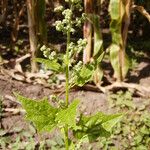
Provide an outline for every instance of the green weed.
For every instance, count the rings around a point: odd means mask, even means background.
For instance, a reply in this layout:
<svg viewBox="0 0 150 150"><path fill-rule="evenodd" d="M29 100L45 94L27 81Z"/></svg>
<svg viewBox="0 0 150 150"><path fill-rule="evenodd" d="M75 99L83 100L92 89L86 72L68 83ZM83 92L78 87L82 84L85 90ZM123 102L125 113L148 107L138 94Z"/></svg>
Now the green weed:
<svg viewBox="0 0 150 150"><path fill-rule="evenodd" d="M65 73L66 78L65 95L65 99L63 103L59 103L59 97L58 100L58 104L56 101L56 105L50 104L47 98L43 98L42 100L34 100L27 98L15 93L15 95L21 103L23 107L26 111L26 119L33 122L39 133L40 132L50 132L55 129L59 129L64 136L65 150L72 150L77 149L77 145L80 146L72 139L76 139L79 143L86 142L91 142L95 141L99 137L109 137L112 127L122 118L122 114L110 115L106 115L98 111L95 115L88 116L84 116L83 114L78 115L77 109L79 105L80 101L76 98L70 104L69 97L69 91L71 87L75 85L82 86L93 78L93 74L95 70L97 65L96 61L85 65L81 62L74 64L75 57L74 56L78 53L83 50L87 41L79 39L76 43L71 42L71 36L75 31L75 27L81 25L81 23L84 19L84 15L80 18L75 19L73 13L75 10L82 11L81 0L66 0L69 6L69 8L63 10L62 14L65 18L61 21L56 21L56 29L66 34L67 38L67 43L66 54L62 55L57 54L52 50L46 47L45 46L41 48L45 57L46 58L41 58L35 59L39 62L45 65L46 69L49 69L57 73L61 72ZM69 137L69 132L72 132L74 138Z"/></svg>

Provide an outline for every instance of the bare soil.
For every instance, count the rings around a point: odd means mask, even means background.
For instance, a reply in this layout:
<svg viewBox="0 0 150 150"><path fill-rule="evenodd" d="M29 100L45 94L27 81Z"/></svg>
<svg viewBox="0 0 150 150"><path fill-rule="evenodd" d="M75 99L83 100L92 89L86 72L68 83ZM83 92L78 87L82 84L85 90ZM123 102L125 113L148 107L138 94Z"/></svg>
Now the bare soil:
<svg viewBox="0 0 150 150"><path fill-rule="evenodd" d="M23 115L25 114L18 112L14 113L14 111L21 108L20 104L17 103L13 95L13 92L18 92L22 94L24 96L35 99L39 99L45 96L50 96L55 91L51 89L38 84L31 84L18 81L17 81L6 75L4 75L0 74L0 95L2 98L2 109L3 107L2 116L0 122L0 127L8 132L6 133L8 134L12 134L12 137L16 138L17 136L17 130L15 133L12 129L15 127L18 127L23 129L28 130L28 123L24 120ZM89 114L94 113L98 111L101 111L107 113L113 112L109 108L107 100L107 94L103 94L102 92L97 92L85 90L79 89L81 90L75 90L70 93L70 100L73 100L74 98L78 98L81 100L80 107L80 111L86 114ZM150 59L149 55L146 55L146 57L139 58L139 63L134 70L130 72L130 75L127 82L136 83L145 87L150 88ZM138 97L134 97L134 101L137 103L142 103L143 99L145 98ZM62 95L63 99L64 95Z"/></svg>

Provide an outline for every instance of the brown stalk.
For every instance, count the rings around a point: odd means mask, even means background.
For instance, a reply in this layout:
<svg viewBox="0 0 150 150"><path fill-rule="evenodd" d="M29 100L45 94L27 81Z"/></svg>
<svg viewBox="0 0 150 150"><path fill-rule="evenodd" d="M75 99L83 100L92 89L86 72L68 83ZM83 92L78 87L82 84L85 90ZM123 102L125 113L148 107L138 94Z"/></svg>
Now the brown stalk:
<svg viewBox="0 0 150 150"><path fill-rule="evenodd" d="M1 3L1 8L2 12L1 10L2 15L0 15L0 24L3 24L5 22L7 14L7 12L8 0L1 0L0 5Z"/></svg>
<svg viewBox="0 0 150 150"><path fill-rule="evenodd" d="M125 49L127 41L128 30L130 23L131 12L132 4L132 0L125 0L125 14L123 20L123 27L122 31L123 45L124 49Z"/></svg>
<svg viewBox="0 0 150 150"><path fill-rule="evenodd" d="M35 63L35 59L37 54L37 44L38 44L36 32L36 27L35 12L35 0L27 0L27 4L28 18L29 35L30 46L31 56L31 72L36 72L38 71L38 67L36 61Z"/></svg>
<svg viewBox="0 0 150 150"><path fill-rule="evenodd" d="M86 21L85 21L83 29L83 34L85 39L87 39L87 44L85 50L84 48L83 57L83 61L85 64L90 61L91 57L92 49L92 25L88 20ZM93 13L93 1L91 0L84 0L84 3L85 13L88 15L92 13Z"/></svg>
<svg viewBox="0 0 150 150"><path fill-rule="evenodd" d="M127 41L128 31L130 23L131 12L132 0L122 0L123 4L125 7L125 13L122 20L122 27L121 32L122 36L122 40L120 44L119 58L120 64L120 76L119 81L123 81L124 77L124 75L123 70L122 70L125 65L126 52L124 51L126 51L126 47ZM120 13L122 13L121 7L120 9Z"/></svg>
<svg viewBox="0 0 150 150"><path fill-rule="evenodd" d="M142 6L133 5L132 8L138 11L144 16L148 19L149 23L150 21L150 14L146 11L144 7Z"/></svg>
<svg viewBox="0 0 150 150"><path fill-rule="evenodd" d="M17 5L17 1L15 0L14 1L14 5L15 19L13 26L13 30L11 34L12 41L15 42L16 42L18 37L19 25L20 19L23 15L25 10L25 5L23 5L21 9L20 9L18 13Z"/></svg>

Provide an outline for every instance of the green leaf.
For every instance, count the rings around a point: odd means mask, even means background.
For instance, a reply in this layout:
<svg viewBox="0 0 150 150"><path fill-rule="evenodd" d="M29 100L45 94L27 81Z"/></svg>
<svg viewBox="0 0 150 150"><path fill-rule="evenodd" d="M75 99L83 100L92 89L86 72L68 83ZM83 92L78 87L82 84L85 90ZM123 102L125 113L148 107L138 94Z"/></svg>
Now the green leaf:
<svg viewBox="0 0 150 150"><path fill-rule="evenodd" d="M58 109L51 106L46 98L45 98L42 100L37 101L27 98L15 93L15 97L16 96L18 101L20 101L23 107L26 111L26 119L33 122L39 132L51 131L52 129L56 127L57 123L58 122L55 122L56 113L58 112Z"/></svg>
<svg viewBox="0 0 150 150"><path fill-rule="evenodd" d="M77 129L73 131L75 137L79 139L84 138L82 137L87 137L91 142L96 140L99 137L106 137L110 136L110 132L113 126L119 121L122 116L123 115L106 115L100 112L92 116L84 116L82 115L78 124L77 125L78 128Z"/></svg>
<svg viewBox="0 0 150 150"><path fill-rule="evenodd" d="M44 64L46 69L49 69L57 72L62 71L62 68L60 64L55 60L51 60L40 58L36 58L36 61L40 63Z"/></svg>
<svg viewBox="0 0 150 150"><path fill-rule="evenodd" d="M139 145L140 146L136 147L136 150L148 150L147 147L148 146L143 145Z"/></svg>
<svg viewBox="0 0 150 150"><path fill-rule="evenodd" d="M74 100L69 106L68 108L60 110L57 114L56 118L56 122L57 121L59 126L63 126L68 125L68 127L73 128L77 127L76 126L76 122L77 108L79 104L79 100Z"/></svg>
<svg viewBox="0 0 150 150"><path fill-rule="evenodd" d="M122 119L123 115L121 114L116 114L114 115L106 115L104 116L102 125L105 130L109 132L110 132L115 125Z"/></svg>
<svg viewBox="0 0 150 150"><path fill-rule="evenodd" d="M76 85L81 86L82 86L86 83L92 79L92 76L95 68L93 64L87 64L83 66L79 71L74 74L76 74L75 81L74 81Z"/></svg>
<svg viewBox="0 0 150 150"><path fill-rule="evenodd" d="M75 144L73 142L72 140L69 146L69 149L71 150L75 150Z"/></svg>
<svg viewBox="0 0 150 150"><path fill-rule="evenodd" d="M104 57L106 52L105 51L101 53L96 60L97 63L101 63Z"/></svg>
<svg viewBox="0 0 150 150"><path fill-rule="evenodd" d="M149 135L150 133L149 128L147 128L144 124L144 126L140 128L140 132L146 135Z"/></svg>
<svg viewBox="0 0 150 150"><path fill-rule="evenodd" d="M140 144L142 142L143 136L142 137L139 133L138 135L134 137L134 141L136 145Z"/></svg>
<svg viewBox="0 0 150 150"><path fill-rule="evenodd" d="M100 122L102 121L98 120L95 120L99 117L95 116L91 116L93 117L82 117L78 125L78 129L73 131L75 137L78 139L86 138L91 142L95 141L98 137L106 137L110 136L109 132L108 132L102 127Z"/></svg>

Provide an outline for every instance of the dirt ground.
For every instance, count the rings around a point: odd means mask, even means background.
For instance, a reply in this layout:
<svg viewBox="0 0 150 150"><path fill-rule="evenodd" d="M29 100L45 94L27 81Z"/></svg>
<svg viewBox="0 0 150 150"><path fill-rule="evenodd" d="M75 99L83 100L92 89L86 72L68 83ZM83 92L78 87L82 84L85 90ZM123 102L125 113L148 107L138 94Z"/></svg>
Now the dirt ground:
<svg viewBox="0 0 150 150"><path fill-rule="evenodd" d="M0 74L0 95L2 98L2 109L3 109L0 123L0 127L5 130L10 134L12 134L15 139L17 137L17 133L13 133L15 132L10 130L14 128L15 127L20 127L26 129L28 129L28 123L24 120L23 115L22 113L18 112L13 112L20 109L21 107L16 101L13 95L13 92L18 92L22 94L24 96L35 99L35 98L39 99L45 96L51 97L49 96L52 95L55 90L50 89L38 84L31 84L18 81L17 81L10 77L6 75ZM96 92L88 90L84 90L80 89L81 90L75 90L70 93L70 99L78 98L81 100L80 107L80 111L86 114L89 114L94 113L98 111L103 111L101 112L109 113L113 111L109 109L107 99L107 94L103 94L102 92ZM136 83L147 88L148 89L150 89L150 59L149 55L146 55L143 59L143 57L138 60L139 61L138 66L136 66L134 70L130 72L130 75L127 81L132 83ZM140 104L144 99L145 98L138 97L134 97L134 100L136 103L140 101ZM62 94L62 98L64 97Z"/></svg>

